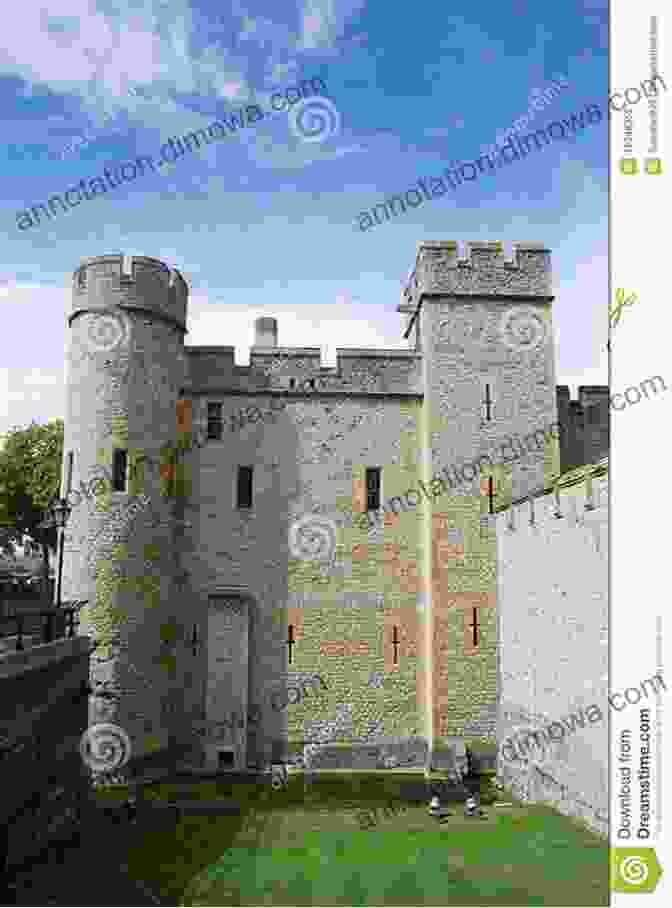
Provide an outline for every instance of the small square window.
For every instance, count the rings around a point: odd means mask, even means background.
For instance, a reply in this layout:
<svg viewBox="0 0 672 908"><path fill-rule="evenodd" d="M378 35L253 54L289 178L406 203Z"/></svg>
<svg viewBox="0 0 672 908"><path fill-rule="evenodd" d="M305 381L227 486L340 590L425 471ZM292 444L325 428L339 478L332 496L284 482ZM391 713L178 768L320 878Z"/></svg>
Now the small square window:
<svg viewBox="0 0 672 908"><path fill-rule="evenodd" d="M123 449L115 449L113 453L112 478L112 490L115 491L125 492L127 480L127 450Z"/></svg>
<svg viewBox="0 0 672 908"><path fill-rule="evenodd" d="M378 511L381 505L380 501L381 483L381 468L367 468L366 473L367 501L367 511Z"/></svg>
<svg viewBox="0 0 672 908"><path fill-rule="evenodd" d="M237 509L248 509L252 507L252 492L253 468L248 466L240 466L238 470L237 495Z"/></svg>
<svg viewBox="0 0 672 908"><path fill-rule="evenodd" d="M223 431L222 412L222 403L218 402L212 403L209 402L207 406L208 432L208 440L221 440Z"/></svg>

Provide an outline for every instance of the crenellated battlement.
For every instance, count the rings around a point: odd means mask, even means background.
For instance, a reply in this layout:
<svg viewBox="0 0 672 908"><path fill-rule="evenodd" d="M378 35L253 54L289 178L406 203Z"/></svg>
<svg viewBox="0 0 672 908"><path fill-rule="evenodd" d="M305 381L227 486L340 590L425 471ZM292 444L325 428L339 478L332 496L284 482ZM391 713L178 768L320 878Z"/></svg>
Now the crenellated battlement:
<svg viewBox="0 0 672 908"><path fill-rule="evenodd" d="M458 241L424 241L419 244L415 267L402 294L402 306L417 306L423 295L475 296L532 299L547 302L553 300L552 293L550 252L543 243L523 242L513 245L513 259L506 259L503 242L466 242L466 254L461 257Z"/></svg>
<svg viewBox="0 0 672 908"><path fill-rule="evenodd" d="M608 458L603 458L599 463L589 464L556 477L551 487L497 509L496 521L511 532L530 532L553 529L559 521L565 520L571 526L589 526L596 522L603 523L609 506L608 490L609 486L608 467ZM600 512L592 517L592 512Z"/></svg>
<svg viewBox="0 0 672 908"><path fill-rule="evenodd" d="M235 366L233 347L186 347L190 377L188 386L191 393L216 390L235 393L271 391L302 395L327 393L421 395L422 391L422 356L413 350L337 348L337 364L335 368L322 365L320 347L301 348L297 347L251 348L250 366Z"/></svg>
<svg viewBox="0 0 672 908"><path fill-rule="evenodd" d="M69 323L78 313L100 309L106 309L116 305L129 310L151 311L186 331L186 312L189 289L186 281L180 272L153 258L142 256L128 256L117 254L84 259L78 270L73 273L73 302Z"/></svg>

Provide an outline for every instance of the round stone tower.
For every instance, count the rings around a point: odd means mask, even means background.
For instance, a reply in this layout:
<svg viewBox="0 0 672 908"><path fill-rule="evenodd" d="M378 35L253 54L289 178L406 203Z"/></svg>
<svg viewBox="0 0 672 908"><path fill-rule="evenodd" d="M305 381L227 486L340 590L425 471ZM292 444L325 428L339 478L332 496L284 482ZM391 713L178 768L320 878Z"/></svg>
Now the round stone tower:
<svg viewBox="0 0 672 908"><path fill-rule="evenodd" d="M120 762L119 749L132 759L179 745L186 732L180 720L180 691L184 689L188 632L186 617L180 615L181 596L180 541L186 483L176 450L176 403L186 377L184 343L188 286L181 275L154 258L113 255L86 259L74 274L72 311L68 318L70 329L62 491L73 509L65 533L62 599L89 599L80 616L80 632L91 635L98 645L93 654L89 724L112 722L121 728L112 762ZM104 759L93 768L107 770Z"/></svg>

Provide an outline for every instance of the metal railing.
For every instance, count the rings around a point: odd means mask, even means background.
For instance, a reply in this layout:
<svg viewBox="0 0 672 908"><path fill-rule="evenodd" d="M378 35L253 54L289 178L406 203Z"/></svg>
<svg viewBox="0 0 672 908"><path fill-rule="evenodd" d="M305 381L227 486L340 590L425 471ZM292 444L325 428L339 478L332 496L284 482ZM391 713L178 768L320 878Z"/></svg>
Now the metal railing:
<svg viewBox="0 0 672 908"><path fill-rule="evenodd" d="M89 600L77 600L70 603L66 603L61 607L12 614L0 619L0 639L16 636L15 651L25 651L24 635L28 633L34 633L35 619L38 618L38 627L40 634L40 642L49 643L57 639L76 637L75 630L79 623L75 618L81 607L86 604Z"/></svg>

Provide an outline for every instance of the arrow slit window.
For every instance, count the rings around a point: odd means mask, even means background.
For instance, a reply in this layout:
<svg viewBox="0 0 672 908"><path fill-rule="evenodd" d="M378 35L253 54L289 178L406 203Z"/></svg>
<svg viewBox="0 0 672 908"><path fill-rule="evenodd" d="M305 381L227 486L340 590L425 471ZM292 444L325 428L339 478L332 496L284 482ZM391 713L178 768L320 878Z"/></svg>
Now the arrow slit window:
<svg viewBox="0 0 672 908"><path fill-rule="evenodd" d="M367 503L367 511L379 511L381 503L381 468L367 468L366 473Z"/></svg>

